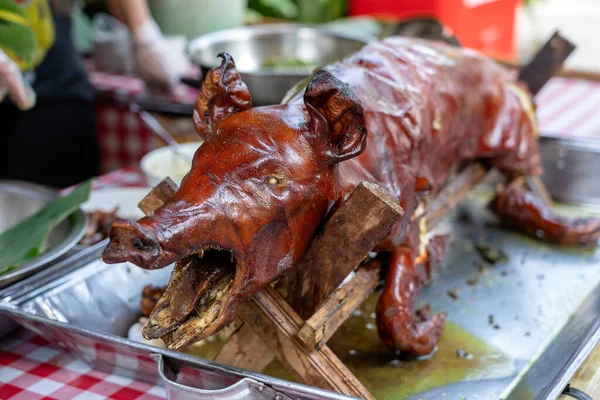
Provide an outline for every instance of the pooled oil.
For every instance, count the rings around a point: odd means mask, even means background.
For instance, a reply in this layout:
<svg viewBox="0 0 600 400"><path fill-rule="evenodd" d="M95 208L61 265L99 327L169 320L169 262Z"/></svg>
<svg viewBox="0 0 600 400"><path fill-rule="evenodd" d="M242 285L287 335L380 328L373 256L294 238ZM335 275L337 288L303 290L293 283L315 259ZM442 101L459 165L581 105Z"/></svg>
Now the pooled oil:
<svg viewBox="0 0 600 400"><path fill-rule="evenodd" d="M514 365L512 360L496 348L483 342L456 325L447 322L436 352L432 356L409 360L401 358L398 354L382 343L378 336L375 321L375 312L378 295L373 293L340 328L328 343L331 349L377 399L400 399L429 390L461 381L498 378L509 376L514 373Z"/></svg>
<svg viewBox="0 0 600 400"><path fill-rule="evenodd" d="M353 313L328 342L329 347L377 399L384 400L401 399L439 387L462 381L499 378L509 376L515 372L513 361L499 350L483 342L456 325L447 322L437 350L431 357L408 360L401 357L381 342L377 333L375 318L375 311L378 294L373 294ZM213 360L224 343L219 339L186 349L187 353ZM297 381L293 376L278 360L274 360L263 372L268 375L292 381Z"/></svg>

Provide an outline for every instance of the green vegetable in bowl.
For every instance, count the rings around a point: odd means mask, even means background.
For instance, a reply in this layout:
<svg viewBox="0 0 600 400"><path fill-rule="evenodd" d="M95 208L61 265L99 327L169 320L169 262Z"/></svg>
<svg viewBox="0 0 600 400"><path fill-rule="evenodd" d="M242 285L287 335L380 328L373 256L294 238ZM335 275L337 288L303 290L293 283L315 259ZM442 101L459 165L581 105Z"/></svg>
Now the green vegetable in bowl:
<svg viewBox="0 0 600 400"><path fill-rule="evenodd" d="M92 180L89 180L78 187L69 194L52 201L36 213L23 220L0 235L0 275L5 274L40 255L46 238L51 231L55 227L78 209L80 205L88 199L91 189Z"/></svg>
<svg viewBox="0 0 600 400"><path fill-rule="evenodd" d="M268 60L263 63L262 67L267 69L284 70L311 70L317 67L317 63L310 61L306 61L299 59L275 59L271 60Z"/></svg>

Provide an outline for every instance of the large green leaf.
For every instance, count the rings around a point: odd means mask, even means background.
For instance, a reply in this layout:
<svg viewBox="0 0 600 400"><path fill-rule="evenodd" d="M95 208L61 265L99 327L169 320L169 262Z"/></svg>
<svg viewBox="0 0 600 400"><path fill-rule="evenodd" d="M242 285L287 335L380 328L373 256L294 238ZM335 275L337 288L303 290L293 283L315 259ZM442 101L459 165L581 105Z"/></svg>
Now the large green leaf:
<svg viewBox="0 0 600 400"><path fill-rule="evenodd" d="M4 274L40 255L45 240L50 231L78 209L80 205L88 199L91 189L91 179L78 187L69 194L52 201L36 213L20 222L0 235L0 275Z"/></svg>
<svg viewBox="0 0 600 400"><path fill-rule="evenodd" d="M0 48L12 51L15 55L23 60L28 64L32 62L36 46L36 40L35 35L32 29L28 24L24 24L4 18L0 14ZM0 0L0 11L27 21L27 17L23 8L17 4L12 0Z"/></svg>
<svg viewBox="0 0 600 400"><path fill-rule="evenodd" d="M35 35L30 27L12 22L4 20L0 18L0 48L8 49L15 53L18 57L22 58L27 63L31 63L35 51L36 43Z"/></svg>
<svg viewBox="0 0 600 400"><path fill-rule="evenodd" d="M16 14L21 17L25 18L26 16L25 10L20 6L13 0L0 0L0 10L4 10L8 12Z"/></svg>

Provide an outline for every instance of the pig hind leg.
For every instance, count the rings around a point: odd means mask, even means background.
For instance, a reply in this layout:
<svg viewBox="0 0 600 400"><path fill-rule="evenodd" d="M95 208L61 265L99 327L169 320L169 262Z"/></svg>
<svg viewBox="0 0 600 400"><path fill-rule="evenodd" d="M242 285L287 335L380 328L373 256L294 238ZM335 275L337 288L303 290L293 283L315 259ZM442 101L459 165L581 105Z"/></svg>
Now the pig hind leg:
<svg viewBox="0 0 600 400"><path fill-rule="evenodd" d="M503 224L530 234L534 234L552 242L564 244L588 244L597 242L600 235L600 218L567 218L557 215L540 197L524 188L521 183L522 179L517 178L510 181L505 188L497 192L489 207L499 218ZM498 141L500 154L489 160L492 166L496 167L510 179L516 177L529 175L536 176L541 174L540 159L538 148L538 138L533 108L530 101L525 99L529 96L515 85L506 85L506 93L505 114L511 118L500 119L497 123L502 123L503 139ZM510 124L505 123L512 120Z"/></svg>
<svg viewBox="0 0 600 400"><path fill-rule="evenodd" d="M504 225L544 239L554 243L567 244L592 244L597 242L600 237L600 218L589 217L583 218L569 218L558 215L536 194L524 188L519 180L514 180L505 187L498 191L488 207L493 211Z"/></svg>
<svg viewBox="0 0 600 400"><path fill-rule="evenodd" d="M446 236L436 236L430 240L423 254L418 255L412 246L400 246L391 252L387 274L384 286L377 305L377 325L380 338L387 345L408 355L415 356L423 356L432 353L437 346L445 324L445 314L439 314L431 315L428 306L415 310L414 305L421 288L429 279L442 260L446 245Z"/></svg>

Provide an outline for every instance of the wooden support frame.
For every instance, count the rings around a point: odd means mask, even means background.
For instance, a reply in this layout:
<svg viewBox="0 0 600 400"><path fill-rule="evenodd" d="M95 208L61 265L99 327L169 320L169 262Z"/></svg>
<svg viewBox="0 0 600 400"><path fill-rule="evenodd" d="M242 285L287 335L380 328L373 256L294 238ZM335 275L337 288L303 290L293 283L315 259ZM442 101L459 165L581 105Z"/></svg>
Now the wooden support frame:
<svg viewBox="0 0 600 400"><path fill-rule="evenodd" d="M267 287L238 307L239 327L229 338L215 361L260 372L276 357L303 383L360 398L373 399L370 393L329 348L326 343L339 327L376 287L379 282L380 270L379 259L369 260L368 255L372 248L385 237L403 213L397 201L379 186L369 183L361 183L324 224L319 233L311 243L305 256L290 274L279 280L276 285ZM472 187L484 177L488 170L479 165L468 167L439 194L440 200L431 202L428 209L438 221L447 210L438 203L450 201L453 205L464 197ZM150 214L176 192L176 185L168 178L153 189L138 205L146 214ZM344 285L339 286L350 273L365 260L364 264Z"/></svg>
<svg viewBox="0 0 600 400"><path fill-rule="evenodd" d="M314 348L318 349L325 345L331 337L343 323L362 303L375 289L380 280L380 260L374 260L359 269L351 280L346 284L337 288L327 299L322 305L304 324L297 335L298 339L305 347L310 349Z"/></svg>

